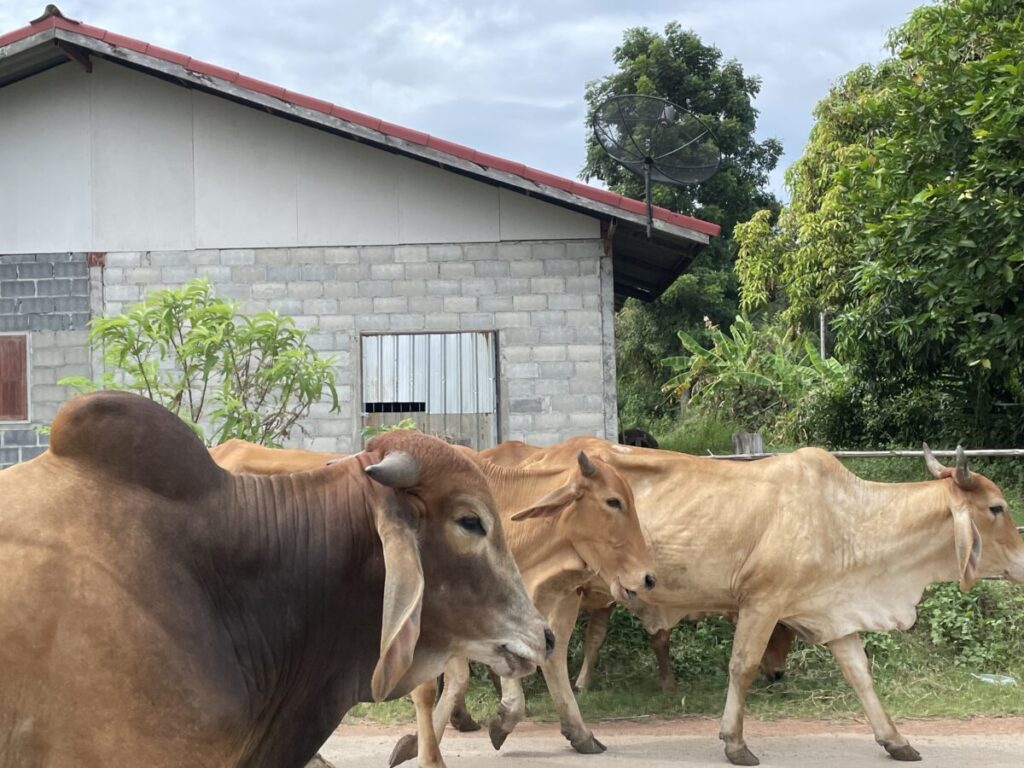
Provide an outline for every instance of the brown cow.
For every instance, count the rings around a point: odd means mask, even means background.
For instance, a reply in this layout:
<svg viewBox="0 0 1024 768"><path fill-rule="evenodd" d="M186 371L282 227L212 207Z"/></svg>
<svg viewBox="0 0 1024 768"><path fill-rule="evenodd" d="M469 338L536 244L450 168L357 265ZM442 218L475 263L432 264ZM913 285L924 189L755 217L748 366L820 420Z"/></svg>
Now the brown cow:
<svg viewBox="0 0 1024 768"><path fill-rule="evenodd" d="M747 690L775 625L781 621L811 643L826 643L863 705L878 742L896 759L915 760L920 757L896 728L877 699L859 633L909 628L926 585L950 579L966 590L981 576L1004 576L1024 582L1024 543L1010 519L1002 492L989 479L969 471L962 450L955 469L944 468L926 451L926 464L937 480L914 483L874 483L859 479L823 450L807 449L753 463L724 462L669 452L619 446L592 438L578 438L535 454L524 466L566 467L580 449L604 458L630 482L659 577L659 588L645 598L660 608L638 611L651 629L669 629L684 616L717 613L737 615L727 698L721 729L727 756L734 764L754 765L758 762L743 739L743 711Z"/></svg>
<svg viewBox="0 0 1024 768"><path fill-rule="evenodd" d="M354 702L402 695L425 679L432 679L453 654L469 655L519 675L534 670L552 639L522 587L503 535L492 497L479 470L442 442L422 435L386 435L372 441L365 452L331 467L284 477L235 476L221 470L186 425L159 405L131 394L102 392L70 400L56 415L48 453L0 473L0 562L5 563L0 613L0 764L25 768L48 765L277 768L304 765Z"/></svg>
<svg viewBox="0 0 1024 768"><path fill-rule="evenodd" d="M579 691L587 690L590 686L600 650L605 640L611 613L615 607L615 603L604 589L589 589L583 596L580 609L587 612L583 645L584 658L574 686ZM774 628L759 666L762 673L769 681L778 682L784 677L787 658L796 637L795 632L781 623ZM670 639L671 629L661 629L649 634L650 646L656 658L662 690L666 692L674 692L678 688L670 657Z"/></svg>
<svg viewBox="0 0 1024 768"><path fill-rule="evenodd" d="M571 689L567 667L567 646L578 615L582 588L596 577L612 585L611 592L619 600L632 604L640 591L653 589L655 581L630 487L610 465L581 451L566 469L534 467L500 467L481 457L478 463L487 478L508 531L509 543L532 600L547 618L556 636L556 650L541 668L561 723L562 732L578 752L593 753L606 749L584 724ZM462 700L468 680L468 664L458 658L446 667L444 691L431 719L430 710L434 702L434 687L428 683L413 693L417 709L417 737L406 736L395 746L389 765L394 766L419 753L421 768L444 768L437 745L454 706ZM502 699L496 719L490 725L491 742L498 749L525 714L525 699L519 681L502 678ZM548 494L537 501L538 492Z"/></svg>
<svg viewBox="0 0 1024 768"><path fill-rule="evenodd" d="M618 598L628 603L635 600L637 591L650 589L655 584L630 489L617 473L600 460L591 461L581 452L568 470L534 468L529 470L501 467L466 448L454 448L478 462L498 503L507 533L532 598L553 623L565 627L565 639L542 669L563 724L563 732L578 751L593 752L605 749L583 722L571 691L566 664L567 643L578 611L580 587L598 573L611 584ZM438 707L433 727L430 720L436 690L432 681L412 693L417 709L418 736L404 736L392 753L391 766L420 754L420 766L443 767L438 744L447 715L462 698L469 671L463 659L456 659L446 670L446 696ZM492 727L492 739L498 746L524 714L522 691L512 679L501 681L506 694L501 717ZM283 471L322 466L332 455L305 451L294 461L286 457L276 465ZM244 452L254 466L272 469L276 451L252 445ZM248 471L250 466L243 462L234 464L235 471Z"/></svg>

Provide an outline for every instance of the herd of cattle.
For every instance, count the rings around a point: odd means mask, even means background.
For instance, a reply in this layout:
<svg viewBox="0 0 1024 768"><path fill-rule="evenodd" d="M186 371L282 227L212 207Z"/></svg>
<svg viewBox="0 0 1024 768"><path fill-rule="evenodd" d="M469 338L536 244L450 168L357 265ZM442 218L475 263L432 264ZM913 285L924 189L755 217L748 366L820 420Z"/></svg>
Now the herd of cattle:
<svg viewBox="0 0 1024 768"><path fill-rule="evenodd" d="M736 622L721 736L730 762L757 765L743 737L744 698L758 667L777 675L793 637L827 645L862 704L878 742L899 761L921 759L889 718L876 695L859 632L908 628L927 584L955 580L965 591L980 577L997 575L1024 582L1024 546L997 485L968 469L963 454L951 469L925 454L934 481L886 484L861 481L825 452L811 448L754 463L731 463L580 437L544 449L512 442L478 453L411 431L385 433L351 456L268 449L234 441L207 451L182 421L151 401L125 393L101 392L69 400L57 415L46 454L0 473L0 766L211 766L285 767L306 765L355 702L412 695L418 732L398 741L390 765L416 757L423 768L443 768L439 744L448 721L474 728L463 702L470 659L487 665L501 678L501 702L489 733L498 749L526 713L520 678L540 666L568 741L580 753L605 750L580 716L567 670L567 644L581 608L590 615L579 687L587 686L614 602L634 610L651 632L667 686L674 683L667 657L668 631L682 619L722 613Z"/></svg>

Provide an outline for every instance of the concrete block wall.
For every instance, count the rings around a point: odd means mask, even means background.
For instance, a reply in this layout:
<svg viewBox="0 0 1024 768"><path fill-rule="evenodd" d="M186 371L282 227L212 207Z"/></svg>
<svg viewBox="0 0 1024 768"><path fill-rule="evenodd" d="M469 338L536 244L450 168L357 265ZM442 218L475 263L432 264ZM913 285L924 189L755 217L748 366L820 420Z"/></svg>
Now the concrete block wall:
<svg viewBox="0 0 1024 768"><path fill-rule="evenodd" d="M51 423L60 405L74 392L56 383L62 379L74 376L91 377L92 363L87 344L87 324L90 317L90 276L85 253L64 253L60 254L34 254L0 255L0 332L25 333L28 338L29 422L0 422L0 468L30 459L45 450L49 439L37 429Z"/></svg>
<svg viewBox="0 0 1024 768"><path fill-rule="evenodd" d="M207 276L220 295L240 300L246 312L273 310L294 317L298 325L310 331L310 342L319 352L334 356L341 413L330 414L326 404L316 405L291 443L318 450L351 451L360 448L360 333L400 333L430 331L498 331L501 438L548 444L576 434L615 435L616 420L611 260L599 239L587 240L428 245L108 253L103 273L101 305L104 314L116 314L154 289L178 286L197 276Z"/></svg>
<svg viewBox="0 0 1024 768"><path fill-rule="evenodd" d="M0 332L83 330L90 318L89 289L89 274L85 254L67 253L63 254L34 254L0 255Z"/></svg>

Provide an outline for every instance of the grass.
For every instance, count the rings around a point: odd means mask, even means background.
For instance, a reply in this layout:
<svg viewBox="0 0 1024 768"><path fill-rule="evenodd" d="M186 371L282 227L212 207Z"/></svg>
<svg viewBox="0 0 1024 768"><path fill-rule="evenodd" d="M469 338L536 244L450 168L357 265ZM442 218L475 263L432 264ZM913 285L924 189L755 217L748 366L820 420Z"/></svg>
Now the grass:
<svg viewBox="0 0 1024 768"><path fill-rule="evenodd" d="M889 715L900 718L1024 715L1024 590L1015 585L987 582L963 596L951 586L932 587L921 604L918 624L910 631L865 636L877 691ZM677 694L661 692L654 659L638 621L621 609L613 615L607 641L595 672L593 689L576 696L585 720L694 715L719 716L724 706L732 626L720 618L683 624L673 632L671 652L679 687ZM751 688L747 704L748 715L764 719L802 718L829 719L863 717L863 709L825 648L798 643L789 657L785 679L771 684L759 675ZM659 438L663 447L698 454L729 451L732 425L713 419L692 418ZM1024 465L1018 460L991 459L970 464L999 484L1019 526L1024 524ZM892 482L922 480L928 476L920 459L887 458L845 460L846 467L864 479ZM387 723L411 723L415 716L408 700L354 707L349 717ZM476 670L467 697L470 712L484 722L496 711L497 695L480 671ZM558 720L540 674L525 680L528 716L536 721ZM570 672L572 680L582 661L581 626L577 628L570 646ZM1010 686L981 682L971 673L998 673L1013 676L1019 684Z"/></svg>
<svg viewBox="0 0 1024 768"><path fill-rule="evenodd" d="M977 680L968 670L938 658L924 643L915 643L896 668L886 669L873 664L876 689L888 713L895 718L997 716L1024 715L1024 661L1017 660L998 671L1016 678L1018 685L998 685ZM720 716L724 706L727 682L725 669L698 677L681 676L677 693L663 693L655 674L649 670L644 674L624 675L620 659L610 658L606 646L594 689L576 694L585 721L647 717L669 718L687 715ZM798 647L790 658L785 679L770 683L759 675L751 687L747 703L747 715L761 719L844 719L864 716L861 705L824 647ZM390 724L414 723L414 711L408 699L378 704L359 704L349 713L348 718ZM526 680L528 718L543 722L557 722L557 715L539 674ZM471 714L482 723L495 714L498 698L489 681L475 677L466 698Z"/></svg>

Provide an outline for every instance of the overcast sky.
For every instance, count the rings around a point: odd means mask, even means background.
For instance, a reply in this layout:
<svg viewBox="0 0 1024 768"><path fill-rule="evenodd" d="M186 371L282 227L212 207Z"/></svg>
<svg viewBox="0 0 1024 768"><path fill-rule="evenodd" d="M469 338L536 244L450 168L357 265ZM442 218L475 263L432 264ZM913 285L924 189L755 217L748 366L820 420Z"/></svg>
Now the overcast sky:
<svg viewBox="0 0 1024 768"><path fill-rule="evenodd" d="M550 0L396 0L321 2L306 0L64 0L58 3L66 16L159 45L301 92L563 176L576 177L584 161L584 83L613 72L611 54L627 27L644 26L660 30L673 19L762 79L758 135L779 137L786 153L772 181L780 194L783 168L799 156L811 126L811 109L837 78L858 65L883 58L886 33L926 0ZM44 0L6 0L0 4L0 34L22 26L42 12Z"/></svg>

